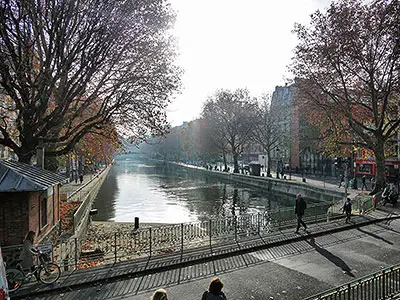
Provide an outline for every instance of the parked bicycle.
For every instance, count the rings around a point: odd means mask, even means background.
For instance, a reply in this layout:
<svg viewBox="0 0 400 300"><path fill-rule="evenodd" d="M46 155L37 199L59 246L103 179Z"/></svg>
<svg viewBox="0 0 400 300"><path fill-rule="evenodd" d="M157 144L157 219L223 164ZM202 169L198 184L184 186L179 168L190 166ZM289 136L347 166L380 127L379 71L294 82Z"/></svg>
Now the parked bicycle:
<svg viewBox="0 0 400 300"><path fill-rule="evenodd" d="M17 290L21 287L23 283L28 282L34 277L40 282L46 284L51 284L55 282L59 279L61 273L61 269L56 263L50 262L50 258L48 254L38 251L37 255L38 259L38 263L31 272L25 273L20 263L21 260L16 261L16 264L14 268L10 268L6 270L6 276L10 293Z"/></svg>

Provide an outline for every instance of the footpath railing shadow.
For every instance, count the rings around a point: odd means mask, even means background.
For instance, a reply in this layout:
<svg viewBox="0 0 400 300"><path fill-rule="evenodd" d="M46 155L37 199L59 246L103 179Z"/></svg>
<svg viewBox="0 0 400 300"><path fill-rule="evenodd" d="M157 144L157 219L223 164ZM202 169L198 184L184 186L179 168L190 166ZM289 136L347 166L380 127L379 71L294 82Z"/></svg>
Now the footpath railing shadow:
<svg viewBox="0 0 400 300"><path fill-rule="evenodd" d="M371 299L369 300L388 299L398 299L400 291L400 265L395 265L358 279L310 297L303 299L306 300L328 300L335 299L358 300Z"/></svg>
<svg viewBox="0 0 400 300"><path fill-rule="evenodd" d="M152 283L146 283L146 285L137 285L134 295L144 293L158 288L159 286L168 287L180 284L189 281L198 280L219 274L233 272L254 265L265 264L284 257L294 256L311 251L316 251L326 258L350 277L354 277L350 266L341 258L324 248L342 244L368 235L375 236L385 230L378 226L376 226L368 232L361 232L346 236L340 235L324 236L324 239L317 243L313 235L308 239L306 235L304 240L290 243L290 248L286 245L278 246L271 249L265 249L250 253L239 255L229 259L222 259L214 262L210 265L205 264L197 266L197 273L190 272L192 265L174 270L167 271L168 275L163 277L162 281L156 280ZM349 299L347 298L336 298L333 297L325 299ZM350 298L353 299L375 299L374 298ZM288 235L288 229L282 233Z"/></svg>

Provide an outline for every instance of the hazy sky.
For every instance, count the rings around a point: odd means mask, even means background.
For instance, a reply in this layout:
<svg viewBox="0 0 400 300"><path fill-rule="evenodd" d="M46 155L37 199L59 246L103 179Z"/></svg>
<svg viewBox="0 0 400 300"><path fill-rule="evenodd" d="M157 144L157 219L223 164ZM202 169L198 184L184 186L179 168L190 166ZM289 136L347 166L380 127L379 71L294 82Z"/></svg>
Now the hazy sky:
<svg viewBox="0 0 400 300"><path fill-rule="evenodd" d="M272 92L277 85L284 85L286 78L291 77L287 72L287 66L290 62L294 48L297 42L296 36L291 33L295 22L309 24L309 15L318 9L324 9L330 4L329 0L202 0L170 0L177 14L177 18L174 32L178 40L180 56L177 63L185 70L182 80L183 86L182 93L172 102L167 111L168 119L173 126L181 125L183 121L190 121L199 117L204 101L218 89L223 88L234 89L247 87L254 96L259 96L263 93Z"/></svg>

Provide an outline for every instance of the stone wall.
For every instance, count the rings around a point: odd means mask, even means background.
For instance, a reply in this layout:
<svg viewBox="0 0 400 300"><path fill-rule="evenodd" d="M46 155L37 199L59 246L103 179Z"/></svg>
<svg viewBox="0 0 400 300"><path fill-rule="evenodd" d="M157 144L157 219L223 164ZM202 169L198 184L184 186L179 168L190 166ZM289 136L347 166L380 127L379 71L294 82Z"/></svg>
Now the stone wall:
<svg viewBox="0 0 400 300"><path fill-rule="evenodd" d="M205 176L217 177L227 181L231 181L258 188L264 189L270 192L282 194L295 197L296 193L301 193L303 197L318 202L333 202L342 201L344 197L344 192L329 189L321 187L313 186L308 183L285 180L266 177L238 174L223 172L206 170L205 168L196 167L171 163L172 164L190 169L191 171L201 173Z"/></svg>

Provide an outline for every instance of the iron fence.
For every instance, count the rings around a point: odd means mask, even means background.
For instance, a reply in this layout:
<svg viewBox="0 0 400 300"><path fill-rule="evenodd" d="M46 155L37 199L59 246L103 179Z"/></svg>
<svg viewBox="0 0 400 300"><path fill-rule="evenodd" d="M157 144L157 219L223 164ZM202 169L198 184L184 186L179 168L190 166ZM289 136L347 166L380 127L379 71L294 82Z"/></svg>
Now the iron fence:
<svg viewBox="0 0 400 300"><path fill-rule="evenodd" d="M67 201L82 201L82 199L86 198L86 195L90 193L90 192L93 188L93 185L97 183L98 182L96 179L104 175L106 170L107 171L110 167L111 169L111 165L102 169L100 172L92 176L91 179L69 195L68 194Z"/></svg>
<svg viewBox="0 0 400 300"><path fill-rule="evenodd" d="M53 248L54 258L65 257L64 261L58 261L60 265L76 268L85 268L100 264L114 263L120 261L152 256L168 253L178 254L190 249L201 247L211 248L215 245L234 240L239 241L260 235L264 235L277 230L295 226L296 218L293 208L284 208L270 211L263 213L218 218L202 221L135 229L132 223L132 230L106 233L101 234L88 232L85 238L76 238L56 244ZM304 218L307 222L314 222L326 220L329 203L310 205ZM70 255L65 255L67 250Z"/></svg>
<svg viewBox="0 0 400 300"><path fill-rule="evenodd" d="M321 293L304 299L305 300L358 300L362 300L366 299L373 300L393 299L394 296L398 296L400 292L400 265L396 265L381 270L377 272L340 286Z"/></svg>
<svg viewBox="0 0 400 300"><path fill-rule="evenodd" d="M203 247L208 251L215 245L234 241L238 242L255 237L265 235L272 232L295 226L296 218L293 208L284 208L269 211L262 213L216 218L197 222L176 224L135 229L133 223L130 231L109 232L100 234L88 232L80 237L76 235L72 238L62 241L58 241L53 244L53 260L65 269L86 268L103 264L152 256L169 253L174 254L181 254L186 250ZM313 205L309 205L303 220L308 222L326 221L329 212L330 203L320 203Z"/></svg>

